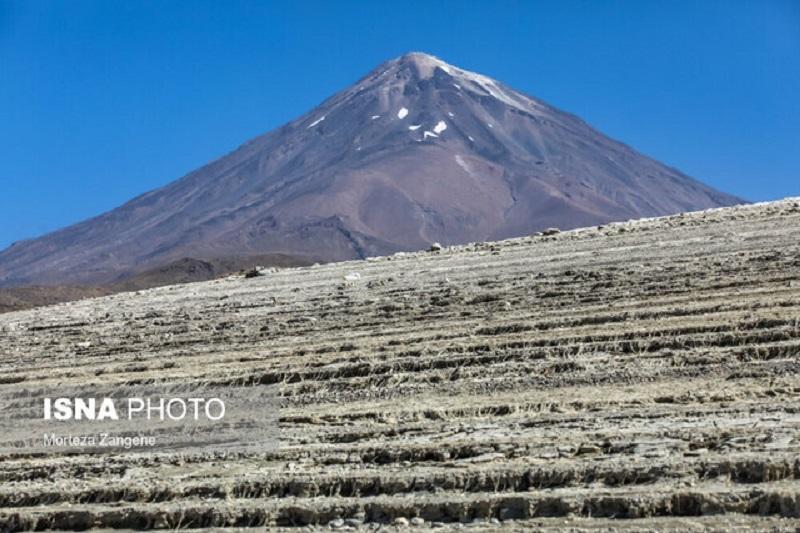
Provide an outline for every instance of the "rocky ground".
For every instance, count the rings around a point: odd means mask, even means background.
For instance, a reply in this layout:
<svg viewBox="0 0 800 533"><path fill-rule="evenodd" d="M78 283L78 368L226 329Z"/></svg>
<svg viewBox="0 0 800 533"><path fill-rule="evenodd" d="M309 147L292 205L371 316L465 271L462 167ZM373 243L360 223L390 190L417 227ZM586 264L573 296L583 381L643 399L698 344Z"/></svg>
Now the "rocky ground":
<svg viewBox="0 0 800 533"><path fill-rule="evenodd" d="M110 296L0 316L0 382L6 390L35 384L193 381L281 385L282 446L271 453L222 455L29 455L0 458L0 530L295 526L325 529L549 529L796 530L800 520L800 199L777 202L370 260L308 267Z"/></svg>

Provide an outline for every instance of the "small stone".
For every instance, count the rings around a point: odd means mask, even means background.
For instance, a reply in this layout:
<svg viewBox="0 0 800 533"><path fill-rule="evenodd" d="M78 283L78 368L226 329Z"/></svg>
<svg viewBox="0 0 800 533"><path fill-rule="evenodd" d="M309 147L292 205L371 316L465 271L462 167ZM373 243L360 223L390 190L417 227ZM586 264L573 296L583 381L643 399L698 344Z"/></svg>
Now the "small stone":
<svg viewBox="0 0 800 533"><path fill-rule="evenodd" d="M341 518L337 518L328 522L328 526L333 529L339 529L344 527L345 525L345 521Z"/></svg>
<svg viewBox="0 0 800 533"><path fill-rule="evenodd" d="M444 248L442 246L440 243L436 242L434 242L430 247L429 251L433 252L440 251Z"/></svg>
<svg viewBox="0 0 800 533"><path fill-rule="evenodd" d="M561 233L560 229L556 228L547 228L549 229L545 229L542 233L542 235L547 236L555 235Z"/></svg>
<svg viewBox="0 0 800 533"><path fill-rule="evenodd" d="M432 522L431 525L432 528L443 528L445 527L445 523L441 522Z"/></svg>
<svg viewBox="0 0 800 533"><path fill-rule="evenodd" d="M576 455L594 454L602 452L601 448L593 444L583 444L577 449Z"/></svg>
<svg viewBox="0 0 800 533"><path fill-rule="evenodd" d="M245 279L249 279L261 276L262 275L258 269L254 267L254 268L249 269L244 272L244 277Z"/></svg>
<svg viewBox="0 0 800 533"><path fill-rule="evenodd" d="M398 517L392 522L397 526L408 526L409 522L407 518L403 517Z"/></svg>
<svg viewBox="0 0 800 533"><path fill-rule="evenodd" d="M420 526L424 525L425 521L423 518L419 517L414 517L410 520L410 524L413 526Z"/></svg>

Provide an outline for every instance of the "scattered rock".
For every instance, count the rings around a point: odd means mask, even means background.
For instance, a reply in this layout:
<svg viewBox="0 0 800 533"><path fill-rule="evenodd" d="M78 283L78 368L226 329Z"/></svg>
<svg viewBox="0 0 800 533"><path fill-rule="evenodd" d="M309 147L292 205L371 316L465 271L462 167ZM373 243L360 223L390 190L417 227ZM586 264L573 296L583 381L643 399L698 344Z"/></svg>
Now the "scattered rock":
<svg viewBox="0 0 800 533"><path fill-rule="evenodd" d="M443 249L443 248L441 244L437 242L435 242L430 246L429 251L433 252L440 251Z"/></svg>
<svg viewBox="0 0 800 533"><path fill-rule="evenodd" d="M600 447L593 444L583 444L577 449L576 455L582 455L602 453L602 450Z"/></svg>
<svg viewBox="0 0 800 533"><path fill-rule="evenodd" d="M243 273L244 278L249 279L257 277L262 276L262 273L255 267L252 268L247 270Z"/></svg>
<svg viewBox="0 0 800 533"><path fill-rule="evenodd" d="M542 235L547 236L555 235L561 233L561 230L557 228L549 228L542 231Z"/></svg>

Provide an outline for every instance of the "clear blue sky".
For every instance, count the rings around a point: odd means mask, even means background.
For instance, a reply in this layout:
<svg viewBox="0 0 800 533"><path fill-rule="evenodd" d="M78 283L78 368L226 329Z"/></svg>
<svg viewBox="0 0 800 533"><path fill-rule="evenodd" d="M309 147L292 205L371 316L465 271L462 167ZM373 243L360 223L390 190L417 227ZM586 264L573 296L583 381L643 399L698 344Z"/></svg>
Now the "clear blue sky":
<svg viewBox="0 0 800 533"><path fill-rule="evenodd" d="M162 185L305 112L384 61L411 50L427 51L453 64L486 74L584 118L603 132L720 189L757 201L800 194L800 3L796 1L562 1L308 1L265 2L247 1L0 1L0 247L97 215L143 192Z"/></svg>

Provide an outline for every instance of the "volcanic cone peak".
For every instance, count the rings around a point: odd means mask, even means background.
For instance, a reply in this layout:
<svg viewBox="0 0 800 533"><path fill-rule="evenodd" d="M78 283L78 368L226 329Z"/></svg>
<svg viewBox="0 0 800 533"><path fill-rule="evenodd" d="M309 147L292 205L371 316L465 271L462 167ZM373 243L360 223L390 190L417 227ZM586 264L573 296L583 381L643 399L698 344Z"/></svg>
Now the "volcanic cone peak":
<svg viewBox="0 0 800 533"><path fill-rule="evenodd" d="M519 236L550 227L567 228L730 205L740 202L603 135L578 118L488 77L450 65L434 56L416 52L383 63L368 75L295 120L248 142L233 152L157 190L145 194L101 216L0 252L0 285L108 280L187 257L204 259L278 253L318 260L337 260L426 248L435 241L446 245Z"/></svg>

